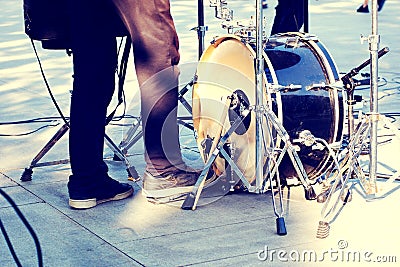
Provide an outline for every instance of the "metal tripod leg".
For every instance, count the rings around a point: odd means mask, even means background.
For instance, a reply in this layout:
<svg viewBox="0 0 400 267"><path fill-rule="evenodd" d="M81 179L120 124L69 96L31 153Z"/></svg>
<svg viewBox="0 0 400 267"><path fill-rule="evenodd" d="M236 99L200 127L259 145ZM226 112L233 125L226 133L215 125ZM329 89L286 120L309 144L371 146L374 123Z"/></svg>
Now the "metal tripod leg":
<svg viewBox="0 0 400 267"><path fill-rule="evenodd" d="M312 200L316 198L315 192L308 180L308 176L295 149L292 144L289 136L287 132L283 126L279 121L277 117L273 112L269 110L265 110L264 115L267 121L271 123L273 128L276 130L277 135L281 138L281 142L285 143L284 144L284 148L280 149L280 154L278 159L275 164L272 173L272 177L276 173L280 163L283 158L285 153L289 153L288 154L297 173L299 179L304 188L305 192L305 198L308 200Z"/></svg>
<svg viewBox="0 0 400 267"><path fill-rule="evenodd" d="M371 126L370 121L372 116L378 118L372 118L384 122L386 127L388 127L396 136L400 141L400 136L397 129L395 129L387 118L381 115L368 114L362 118L362 119L358 125L347 147L344 151L345 155L344 159L340 162L340 167L334 171L331 179L332 183L327 191L322 193L318 198L324 198L325 203L321 211L321 218L317 233L317 238L324 238L328 236L329 232L329 224L334 219L330 219L338 215L336 211L341 200L346 203L351 198L351 194L347 185L350 179L361 186L366 198L377 198L377 187L376 180L368 177L360 165L359 158L369 136L368 135ZM399 173L396 169L391 177L383 177L388 179L385 184L392 182L397 179L399 179ZM339 190L339 194L333 204L329 207L333 194ZM384 195L394 190L392 187L391 191L382 191L381 194Z"/></svg>
<svg viewBox="0 0 400 267"><path fill-rule="evenodd" d="M32 180L33 168L38 167L44 166L48 166L68 163L70 161L67 159L48 162L40 163L39 162L45 155L62 137L68 130L69 128L67 124L64 124L48 142L39 152L34 158L31 162L28 168L25 168L23 173L21 176L20 180L23 181L30 181Z"/></svg>
<svg viewBox="0 0 400 267"><path fill-rule="evenodd" d="M106 134L105 136L105 141L107 145L114 153L120 160L123 160L127 168L126 169L128 175L128 179L135 181L139 180L139 176L134 166L130 164L130 163L125 154L119 149L117 145L115 145L111 139Z"/></svg>
<svg viewBox="0 0 400 267"><path fill-rule="evenodd" d="M350 178L355 172L363 181L365 177L358 163L358 158L362 150L363 144L363 140L365 140L369 128L368 126L368 122L364 117L357 127L354 136L350 141L346 151L344 159L340 163L336 170L333 171L333 182L325 192L321 193L318 197L319 201L322 197L325 202L321 212L321 219L318 226L316 238L326 238L329 234L330 225L329 227L330 220L328 216L333 218L338 207L339 201L341 199L347 202L349 195L349 191L346 192L347 188L346 184ZM328 210L333 194L338 190L340 190L338 197L331 207ZM343 179L343 173L345 176Z"/></svg>
<svg viewBox="0 0 400 267"><path fill-rule="evenodd" d="M69 126L65 123L38 153L31 162L28 168L25 168L23 173L21 176L20 180L25 182L26 181L32 181L33 168L38 167L49 166L61 164L65 164L69 162L69 159L58 160L54 161L44 162L41 163L39 162L65 134L69 130ZM130 164L126 157L107 135L105 135L105 142L110 148L120 159L124 161L127 166L127 170L131 177L137 178L138 176L134 166L130 165Z"/></svg>
<svg viewBox="0 0 400 267"><path fill-rule="evenodd" d="M119 145L117 149L122 151L125 158L127 153L129 149L139 141L143 136L143 130L139 130L141 123L141 117L140 115L128 130ZM178 99L188 112L192 115L192 108L183 96L189 91L189 87L193 85L195 79L192 79L189 83L184 86L178 93ZM178 123L183 125L191 130L194 130L191 126L184 122L184 117L178 117ZM121 156L114 154L114 160L122 160ZM139 176L136 171L136 177L140 177Z"/></svg>
<svg viewBox="0 0 400 267"><path fill-rule="evenodd" d="M213 149L209 151L213 153L209 156L205 165L198 179L191 192L187 196L181 207L182 209L187 210L195 210L198 201L201 193L203 189L207 174L211 166L214 162L220 152L223 151L222 149L227 140L240 125L245 117L250 113L250 109L246 109L242 111L242 116L238 116L234 122L228 130L223 136L218 139L220 140L213 145ZM232 165L235 166L237 165Z"/></svg>

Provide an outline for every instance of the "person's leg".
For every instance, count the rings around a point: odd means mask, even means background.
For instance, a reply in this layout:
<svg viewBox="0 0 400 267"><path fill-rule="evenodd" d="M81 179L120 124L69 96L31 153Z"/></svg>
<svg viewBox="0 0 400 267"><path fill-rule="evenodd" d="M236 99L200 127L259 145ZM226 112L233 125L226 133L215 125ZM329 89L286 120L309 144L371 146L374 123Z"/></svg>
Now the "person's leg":
<svg viewBox="0 0 400 267"><path fill-rule="evenodd" d="M132 37L135 66L141 92L141 113L143 120L145 150L146 170L155 175L170 172L185 166L181 155L177 122L178 90L178 81L179 71L177 65L179 61L179 43L173 20L170 13L169 0L136 1L132 0L113 0Z"/></svg>
<svg viewBox="0 0 400 267"><path fill-rule="evenodd" d="M271 36L278 33L291 32L298 32L303 25L304 21L304 2L301 0L279 0L276 7L275 16L273 24L271 31Z"/></svg>
<svg viewBox="0 0 400 267"><path fill-rule="evenodd" d="M177 66L179 62L179 41L171 14L169 0L153 0L147 1L125 0L113 0L131 36L134 54L135 67L140 87L141 97L141 111L144 134L146 168L143 178L143 186L144 192L147 196L160 197L176 193L181 189L186 190L197 181L199 173L189 169L185 164L181 154L177 121L178 93L178 82L179 70Z"/></svg>
<svg viewBox="0 0 400 267"><path fill-rule="evenodd" d="M384 5L385 1L386 0L378 0L378 11L381 11Z"/></svg>
<svg viewBox="0 0 400 267"><path fill-rule="evenodd" d="M69 148L71 169L72 173L68 185L70 197L70 206L77 208L88 208L96 204L97 200L112 198L117 191L126 190L130 188L120 188L119 184L110 179L107 174L108 170L107 166L103 160L106 112L115 88L115 69L117 64L116 45L116 40L110 28L107 14L112 6L108 5L106 1L81 0L71 0L69 6L71 14L71 39L73 58L73 87L71 100ZM113 188L104 188L108 186Z"/></svg>

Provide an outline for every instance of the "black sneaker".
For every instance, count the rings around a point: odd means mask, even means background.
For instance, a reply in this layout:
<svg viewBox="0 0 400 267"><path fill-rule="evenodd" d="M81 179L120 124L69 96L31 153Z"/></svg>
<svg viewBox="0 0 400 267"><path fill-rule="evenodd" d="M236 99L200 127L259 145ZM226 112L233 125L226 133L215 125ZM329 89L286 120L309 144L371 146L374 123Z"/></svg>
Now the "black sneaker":
<svg viewBox="0 0 400 267"><path fill-rule="evenodd" d="M121 183L108 177L102 181L94 182L90 187L72 187L70 183L68 183L69 195L69 204L71 208L78 209L86 209L94 207L99 204L111 201L120 200L130 197L134 191L133 187L129 184L125 183Z"/></svg>
<svg viewBox="0 0 400 267"><path fill-rule="evenodd" d="M267 0L263 0L262 3L262 7L264 8L268 8L268 5Z"/></svg>
<svg viewBox="0 0 400 267"><path fill-rule="evenodd" d="M357 12L362 13L369 13L369 10L368 5L364 7L362 4L357 10Z"/></svg>
<svg viewBox="0 0 400 267"><path fill-rule="evenodd" d="M378 0L378 12L382 10L383 6L384 6L385 0Z"/></svg>

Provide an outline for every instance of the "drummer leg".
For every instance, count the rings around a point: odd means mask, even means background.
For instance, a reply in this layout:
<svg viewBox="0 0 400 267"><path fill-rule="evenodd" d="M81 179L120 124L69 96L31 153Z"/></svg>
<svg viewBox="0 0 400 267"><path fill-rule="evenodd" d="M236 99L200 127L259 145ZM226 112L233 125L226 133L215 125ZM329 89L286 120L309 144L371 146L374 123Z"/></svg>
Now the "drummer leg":
<svg viewBox="0 0 400 267"><path fill-rule="evenodd" d="M135 68L139 83L141 95L141 111L144 133L146 171L143 179L145 190L147 185L152 184L151 188L157 188L156 184L164 180L167 185L160 187L167 187L193 185L197 180L198 174L194 172L188 172L180 150L179 133L177 121L178 91L178 84L179 70L177 66L180 58L178 37L170 11L170 5L169 0L153 0L147 1L125 0L113 0L131 36L133 45Z"/></svg>
<svg viewBox="0 0 400 267"><path fill-rule="evenodd" d="M178 91L178 82L179 70L177 66L179 62L179 47L178 38L170 11L169 0L138 1L132 0L113 0L117 7L132 37L135 67L140 87L141 97L141 113L143 122L145 149L146 170L154 174L158 174L168 172L184 166L180 149L179 137L177 121Z"/></svg>

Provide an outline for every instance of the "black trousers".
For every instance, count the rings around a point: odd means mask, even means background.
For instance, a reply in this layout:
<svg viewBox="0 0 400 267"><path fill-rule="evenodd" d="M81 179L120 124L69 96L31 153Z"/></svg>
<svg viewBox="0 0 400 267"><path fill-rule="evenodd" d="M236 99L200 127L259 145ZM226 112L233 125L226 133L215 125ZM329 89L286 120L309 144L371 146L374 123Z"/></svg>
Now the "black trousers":
<svg viewBox="0 0 400 267"><path fill-rule="evenodd" d="M135 68L139 83L141 96L141 114L143 118L146 169L154 174L166 172L179 168L184 168L184 163L181 156L177 123L178 85L179 69L175 66L179 63L178 41L175 29L169 9L169 0L140 1L136 0L69 0L69 8L71 16L71 29L73 60L73 71L74 75L70 114L70 132L69 149L72 174L70 178L71 182L95 180L97 176L106 174L108 169L103 159L105 124L107 108L111 101L115 88L115 72L117 64L117 50L115 24L111 23L115 14L119 15L128 30L132 40Z"/></svg>
<svg viewBox="0 0 400 267"><path fill-rule="evenodd" d="M275 9L276 9L275 16L273 24L271 31L271 35L279 33L290 32L298 32L302 26L304 22L304 0L278 0L278 3Z"/></svg>

